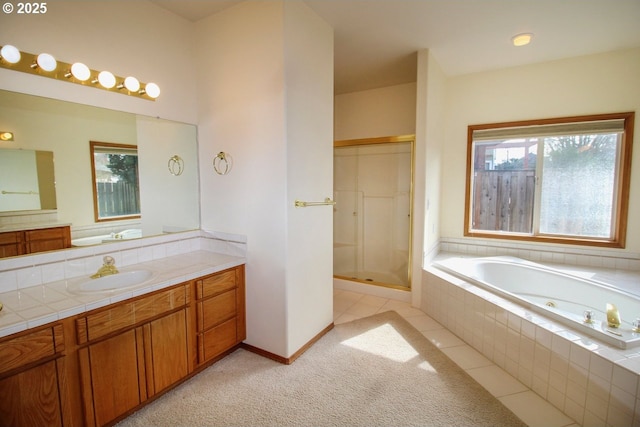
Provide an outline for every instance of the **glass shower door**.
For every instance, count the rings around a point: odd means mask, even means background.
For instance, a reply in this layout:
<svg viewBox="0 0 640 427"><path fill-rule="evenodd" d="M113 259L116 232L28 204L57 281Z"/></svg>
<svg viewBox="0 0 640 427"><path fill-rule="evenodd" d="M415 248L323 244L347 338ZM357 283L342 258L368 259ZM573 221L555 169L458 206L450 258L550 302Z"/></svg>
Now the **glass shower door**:
<svg viewBox="0 0 640 427"><path fill-rule="evenodd" d="M357 145L337 146L334 151L334 196L336 203L334 211L334 276L345 279L403 288L410 288L410 259L412 156L412 141L364 144L359 139Z"/></svg>

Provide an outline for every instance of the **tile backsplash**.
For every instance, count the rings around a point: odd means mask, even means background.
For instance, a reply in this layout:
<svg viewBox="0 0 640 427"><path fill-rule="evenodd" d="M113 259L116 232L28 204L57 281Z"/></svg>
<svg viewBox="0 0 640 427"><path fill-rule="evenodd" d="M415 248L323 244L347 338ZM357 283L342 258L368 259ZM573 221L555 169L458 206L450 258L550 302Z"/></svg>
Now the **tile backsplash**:
<svg viewBox="0 0 640 427"><path fill-rule="evenodd" d="M513 256L535 262L572 265L577 266L587 266L620 270L640 271L640 254L613 249L599 248L589 248L581 246L540 244L527 242L516 242L493 239L467 238L441 238L438 245L425 253L425 265L430 264L431 260L440 252L449 252L482 257L487 256Z"/></svg>
<svg viewBox="0 0 640 427"><path fill-rule="evenodd" d="M135 239L99 245L68 249L9 258L0 259L0 293L27 288L55 281L93 274L103 263L103 257L107 255L114 257L118 266L127 266L199 250L204 250L242 257L246 256L246 236L200 230L186 232L168 234L140 239Z"/></svg>

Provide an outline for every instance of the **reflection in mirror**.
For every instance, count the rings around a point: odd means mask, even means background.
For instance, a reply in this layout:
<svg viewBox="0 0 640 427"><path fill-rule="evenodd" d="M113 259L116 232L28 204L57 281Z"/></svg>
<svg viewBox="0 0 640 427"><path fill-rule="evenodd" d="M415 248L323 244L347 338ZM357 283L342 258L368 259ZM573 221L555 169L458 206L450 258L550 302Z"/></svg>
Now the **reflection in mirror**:
<svg viewBox="0 0 640 427"><path fill-rule="evenodd" d="M111 220L140 218L140 202L138 156L137 147L133 145L116 144L90 141L92 175L94 184L93 193L95 222Z"/></svg>
<svg viewBox="0 0 640 427"><path fill-rule="evenodd" d="M0 212L32 210L56 210L55 180L54 173L53 152L47 151L4 149L0 149Z"/></svg>
<svg viewBox="0 0 640 427"><path fill-rule="evenodd" d="M55 182L52 173L49 182L55 193L55 202L20 210L16 208L0 213L0 233L9 226L26 225L35 222L71 225L71 235L74 245L96 244L125 238L144 237L199 228L199 193L196 127L192 125L24 94L0 90L0 129L14 132L14 140L1 142L0 157L5 149L28 151L50 151L55 159ZM92 177L90 141L107 141L119 144L137 146L138 153L140 218L127 219L119 218L106 221L95 221L93 191L95 181ZM167 162L173 155L179 155L184 161L184 172L177 177L167 170ZM0 189L22 188L16 174L7 177L1 174ZM43 193L41 185L38 192Z"/></svg>

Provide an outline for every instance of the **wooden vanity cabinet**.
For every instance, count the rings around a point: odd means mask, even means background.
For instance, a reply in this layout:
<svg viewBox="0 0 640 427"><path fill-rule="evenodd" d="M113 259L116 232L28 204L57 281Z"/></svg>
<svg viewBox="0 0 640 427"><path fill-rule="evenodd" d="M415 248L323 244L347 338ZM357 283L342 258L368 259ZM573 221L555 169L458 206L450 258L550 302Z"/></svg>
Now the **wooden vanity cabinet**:
<svg viewBox="0 0 640 427"><path fill-rule="evenodd" d="M161 394L223 357L246 338L244 269L242 265L221 272L119 302L47 325L0 339L0 426L41 427L57 426L70 427L90 427L112 425Z"/></svg>
<svg viewBox="0 0 640 427"><path fill-rule="evenodd" d="M246 338L245 305L244 266L230 269L202 278L196 282L196 296L198 363L201 364L213 360Z"/></svg>
<svg viewBox="0 0 640 427"><path fill-rule="evenodd" d="M59 379L64 371L61 361L63 357L63 329L60 323L14 335L0 341L0 422L2 426L36 427L63 426L63 422L61 392L59 386L65 383Z"/></svg>
<svg viewBox="0 0 640 427"><path fill-rule="evenodd" d="M79 344L83 347L79 348L80 373L85 411L85 424L101 426L109 423L128 413L150 398L185 378L193 369L189 355L192 350L189 337L189 307L191 284L187 283L94 311L76 320Z"/></svg>
<svg viewBox="0 0 640 427"><path fill-rule="evenodd" d="M30 230L5 232L0 233L0 258L68 248L71 248L71 241L70 226L64 226L60 227L56 227Z"/></svg>

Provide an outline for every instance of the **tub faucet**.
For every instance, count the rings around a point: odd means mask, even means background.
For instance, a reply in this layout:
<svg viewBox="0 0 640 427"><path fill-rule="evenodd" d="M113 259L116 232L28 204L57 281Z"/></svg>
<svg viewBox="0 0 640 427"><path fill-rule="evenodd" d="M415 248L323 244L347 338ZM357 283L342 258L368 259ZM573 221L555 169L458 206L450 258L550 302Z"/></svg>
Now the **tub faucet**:
<svg viewBox="0 0 640 427"><path fill-rule="evenodd" d="M99 268L97 272L90 277L94 279L102 277L119 273L115 265L115 259L110 256L105 256L103 259L103 265Z"/></svg>
<svg viewBox="0 0 640 427"><path fill-rule="evenodd" d="M609 327L616 328L620 327L621 321L619 311L615 305L607 302L606 307L607 323Z"/></svg>

